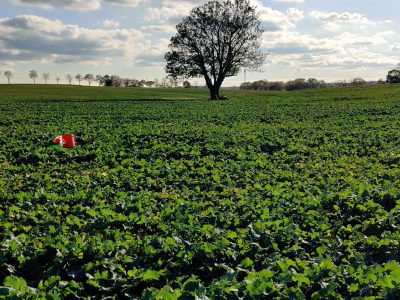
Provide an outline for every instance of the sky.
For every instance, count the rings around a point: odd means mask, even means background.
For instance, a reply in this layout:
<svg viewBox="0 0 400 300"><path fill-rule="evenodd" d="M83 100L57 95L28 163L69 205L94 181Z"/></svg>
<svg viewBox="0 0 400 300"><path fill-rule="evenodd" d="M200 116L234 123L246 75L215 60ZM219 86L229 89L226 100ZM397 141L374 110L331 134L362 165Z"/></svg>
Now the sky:
<svg viewBox="0 0 400 300"><path fill-rule="evenodd" d="M7 79L3 76L6 69L13 72L12 82L30 82L29 71L36 70L38 74L49 73L52 84L58 76L61 83L66 83L65 74L114 74L125 78L148 79L166 77L164 55L168 48L169 40L175 33L175 27L193 7L208 2L200 0L0 0L0 83L6 83ZM225 79L225 86L238 85L245 80L250 81L265 79L271 81L313 77L330 82L361 77L367 80L377 80L386 76L388 71L400 63L400 24L398 14L400 10L400 1L396 0L291 0L250 0L257 9L265 31L261 41L262 50L269 53L267 61L259 72L240 72L238 76ZM191 80L193 84L203 84L203 80L199 78Z"/></svg>

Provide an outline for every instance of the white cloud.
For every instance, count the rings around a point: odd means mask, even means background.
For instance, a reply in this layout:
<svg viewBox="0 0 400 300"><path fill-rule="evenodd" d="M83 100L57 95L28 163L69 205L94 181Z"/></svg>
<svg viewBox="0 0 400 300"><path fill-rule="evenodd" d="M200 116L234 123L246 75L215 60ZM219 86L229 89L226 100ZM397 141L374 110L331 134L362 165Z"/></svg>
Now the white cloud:
<svg viewBox="0 0 400 300"><path fill-rule="evenodd" d="M364 15L358 13L354 13L344 12L343 13L331 12L328 13L316 11L311 11L310 16L320 21L325 22L356 22L365 21L366 19Z"/></svg>
<svg viewBox="0 0 400 300"><path fill-rule="evenodd" d="M185 16L189 14L190 10L195 6L193 3L184 1L165 1L165 5L160 8L153 7L149 7L146 14L145 19L149 21L152 20L162 20L165 22L177 21Z"/></svg>
<svg viewBox="0 0 400 300"><path fill-rule="evenodd" d="M175 5L181 3L181 4L184 3L192 5L193 7L199 5L203 4L209 1L205 0L161 0L161 3L164 5Z"/></svg>
<svg viewBox="0 0 400 300"><path fill-rule="evenodd" d="M0 67L5 68L13 68L15 65L16 64L12 61L4 61L0 60ZM0 49L0 53L2 52ZM11 71L13 71L12 69Z"/></svg>
<svg viewBox="0 0 400 300"><path fill-rule="evenodd" d="M187 16L194 7L207 2L206 0L195 0L191 1L187 0L161 0L162 7L149 7L146 9L146 13L144 17L147 22L154 22L150 25L142 27L145 29L152 30L159 32L172 33L176 32L175 27L185 16Z"/></svg>
<svg viewBox="0 0 400 300"><path fill-rule="evenodd" d="M283 13L277 10L275 10L269 7L264 7L264 6L258 10L260 10L260 18L263 24L263 26L266 31L280 31L287 30L290 28L294 28L295 26L291 21L289 17Z"/></svg>
<svg viewBox="0 0 400 300"><path fill-rule="evenodd" d="M260 0L250 0L250 3L255 6L260 14L260 19L262 22L263 28L267 31L285 31L294 29L296 27L295 23L303 19L305 14L300 10L293 8L288 9L287 12L283 12L264 5Z"/></svg>
<svg viewBox="0 0 400 300"><path fill-rule="evenodd" d="M107 19L102 22L103 27L108 28L118 28L120 27L120 23L118 21L110 19Z"/></svg>
<svg viewBox="0 0 400 300"><path fill-rule="evenodd" d="M135 7L139 5L139 4L144 1L141 0L104 0L105 3L107 3L119 5Z"/></svg>
<svg viewBox="0 0 400 300"><path fill-rule="evenodd" d="M12 4L20 6L25 6L36 7L44 9L53 9L61 7L65 8L65 9L82 11L97 10L101 8L101 0L50 0L52 1L46 0L9 0Z"/></svg>
<svg viewBox="0 0 400 300"><path fill-rule="evenodd" d="M144 18L149 22L152 22L153 24L143 27L144 28L160 32L173 33L175 32L175 27L183 18L189 14L191 9L198 5L206 3L206 0L161 0L162 7L148 7ZM256 6L256 8L260 14L260 19L262 22L262 27L267 31L284 31L295 28L295 23L304 19L304 12L295 8L290 8L284 13L266 6L259 0L250 0L251 5Z"/></svg>
<svg viewBox="0 0 400 300"><path fill-rule="evenodd" d="M333 12L329 12L311 11L309 15L312 18L320 22L324 23L324 28L329 31L337 31L345 24L354 24L363 25L370 24L369 20L363 15L358 13L353 13L345 12L341 13Z"/></svg>
<svg viewBox="0 0 400 300"><path fill-rule="evenodd" d="M298 9L294 8L289 8L287 11L287 13L288 17L291 21L296 22L303 20L305 18L304 13L304 12Z"/></svg>
<svg viewBox="0 0 400 300"><path fill-rule="evenodd" d="M137 55L144 51L147 43L145 35L139 31L131 29L90 29L70 24L64 24L59 20L52 20L33 15L21 15L13 18L6 18L0 19L0 43L2 51L0 60L23 61L29 61L36 60L46 62L81 62L88 63L108 61L116 57L126 59L127 63L132 63Z"/></svg>
<svg viewBox="0 0 400 300"><path fill-rule="evenodd" d="M160 24L158 25L152 25L144 26L141 28L142 30L147 32L149 31L154 32L158 32L171 34L176 33L176 26L172 24Z"/></svg>
<svg viewBox="0 0 400 300"><path fill-rule="evenodd" d="M370 36L365 36L346 32L331 38L318 38L308 34L303 34L296 32L286 32L285 34L275 33L264 33L263 46L271 50L271 58L274 65L288 65L306 68L328 67L347 68L355 68L383 66L391 66L397 59L383 52L371 50L375 47L384 46L387 42L382 34L378 33Z"/></svg>
<svg viewBox="0 0 400 300"><path fill-rule="evenodd" d="M168 39L159 39L156 43L152 44L153 43L149 43L149 44L146 51L138 56L137 59L137 65L143 67L153 67L155 66L162 67L165 65L165 61L164 56L168 49L168 46L170 42Z"/></svg>
<svg viewBox="0 0 400 300"><path fill-rule="evenodd" d="M15 5L19 6L23 6L36 7L49 10L51 9L62 8L70 10L85 11L91 11L100 9L104 3L117 5L130 6L134 7L146 0L7 0Z"/></svg>
<svg viewBox="0 0 400 300"><path fill-rule="evenodd" d="M303 3L306 1L302 0L273 0L274 2L289 3Z"/></svg>

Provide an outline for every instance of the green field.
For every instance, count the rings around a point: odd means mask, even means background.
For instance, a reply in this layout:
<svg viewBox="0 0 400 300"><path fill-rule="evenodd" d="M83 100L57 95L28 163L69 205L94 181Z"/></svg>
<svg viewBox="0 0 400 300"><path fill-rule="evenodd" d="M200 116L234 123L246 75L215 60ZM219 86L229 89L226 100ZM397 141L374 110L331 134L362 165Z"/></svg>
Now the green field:
<svg viewBox="0 0 400 300"><path fill-rule="evenodd" d="M229 101L208 101L208 91L196 89L125 89L64 86L0 85L0 298L15 299L126 299L400 299L400 86L381 86L285 92L260 92L222 91ZM77 147L72 150L50 148L54 136L71 133L77 137Z"/></svg>

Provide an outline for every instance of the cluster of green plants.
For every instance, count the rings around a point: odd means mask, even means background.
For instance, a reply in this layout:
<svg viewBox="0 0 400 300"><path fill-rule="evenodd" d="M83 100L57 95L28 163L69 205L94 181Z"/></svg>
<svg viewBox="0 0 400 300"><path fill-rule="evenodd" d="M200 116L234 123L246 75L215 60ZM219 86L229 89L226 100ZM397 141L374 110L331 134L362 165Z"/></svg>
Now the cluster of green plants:
<svg viewBox="0 0 400 300"><path fill-rule="evenodd" d="M166 90L109 90L79 87L54 87L52 92L40 86L20 86L20 92L9 92L9 86L0 89L0 299L100 299L104 298L181 299L400 299L400 168L400 88L395 86L332 89L286 93L240 91L228 92L229 101L207 101L208 91ZM51 149L53 137L67 133L75 134L78 146L73 149Z"/></svg>

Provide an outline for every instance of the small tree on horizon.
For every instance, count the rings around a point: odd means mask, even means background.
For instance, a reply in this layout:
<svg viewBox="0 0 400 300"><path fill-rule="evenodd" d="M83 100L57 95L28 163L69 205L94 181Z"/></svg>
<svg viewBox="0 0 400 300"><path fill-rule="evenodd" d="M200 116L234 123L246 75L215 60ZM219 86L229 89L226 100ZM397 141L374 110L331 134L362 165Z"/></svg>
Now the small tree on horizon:
<svg viewBox="0 0 400 300"><path fill-rule="evenodd" d="M153 87L155 83L153 80L147 80L145 84L147 87Z"/></svg>
<svg viewBox="0 0 400 300"><path fill-rule="evenodd" d="M381 78L376 82L379 84L384 84L387 82Z"/></svg>
<svg viewBox="0 0 400 300"><path fill-rule="evenodd" d="M104 77L101 75L96 75L95 80L97 83L98 81L99 87L104 84Z"/></svg>
<svg viewBox="0 0 400 300"><path fill-rule="evenodd" d="M4 72L4 76L6 76L8 81L8 84L10 84L10 80L13 76L13 73L10 71L8 70Z"/></svg>
<svg viewBox="0 0 400 300"><path fill-rule="evenodd" d="M46 86L47 84L47 80L48 80L50 76L49 73L44 73L43 72L42 77L44 79Z"/></svg>
<svg viewBox="0 0 400 300"><path fill-rule="evenodd" d="M387 78L387 82L390 83L400 83L400 69L393 69L388 72Z"/></svg>
<svg viewBox="0 0 400 300"><path fill-rule="evenodd" d="M111 78L112 84L112 86L117 87L121 87L123 84L123 80L117 75L111 75L110 80Z"/></svg>
<svg viewBox="0 0 400 300"><path fill-rule="evenodd" d="M79 83L79 86L82 80L82 75L81 74L77 74L75 77L76 81L77 79Z"/></svg>
<svg viewBox="0 0 400 300"><path fill-rule="evenodd" d="M309 78L307 81L308 87L311 88L318 88L319 86L319 80L318 80L315 78Z"/></svg>
<svg viewBox="0 0 400 300"><path fill-rule="evenodd" d="M91 84L94 79L94 75L92 74L87 74L84 76L84 80L88 81L89 85L90 87L91 85Z"/></svg>
<svg viewBox="0 0 400 300"><path fill-rule="evenodd" d="M33 79L34 84L36 84L36 80L38 77L38 73L34 70L32 70L29 72L29 76L32 80Z"/></svg>
<svg viewBox="0 0 400 300"><path fill-rule="evenodd" d="M71 85L73 78L69 73L68 75L67 73L66 78L69 83L69 85Z"/></svg>
<svg viewBox="0 0 400 300"><path fill-rule="evenodd" d="M256 8L251 5L249 0L227 0L223 1L212 1L194 8L182 22L176 26L177 34L170 40L169 51L165 55L166 63L166 72L173 77L187 78L204 77L207 86L212 100L220 99L219 90L226 77L236 76L243 67L249 70L258 70L264 62L266 56L261 51L260 42L263 32Z"/></svg>
<svg viewBox="0 0 400 300"><path fill-rule="evenodd" d="M351 80L351 85L356 86L361 86L366 84L366 83L365 79L364 79L360 77L357 77Z"/></svg>
<svg viewBox="0 0 400 300"><path fill-rule="evenodd" d="M60 79L61 78L57 76L56 78L57 86L59 83Z"/></svg>

